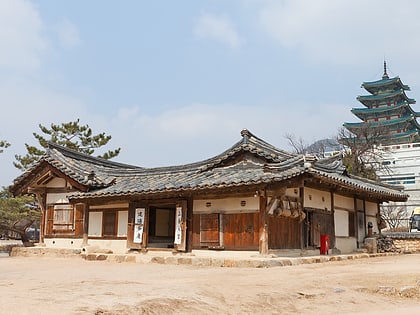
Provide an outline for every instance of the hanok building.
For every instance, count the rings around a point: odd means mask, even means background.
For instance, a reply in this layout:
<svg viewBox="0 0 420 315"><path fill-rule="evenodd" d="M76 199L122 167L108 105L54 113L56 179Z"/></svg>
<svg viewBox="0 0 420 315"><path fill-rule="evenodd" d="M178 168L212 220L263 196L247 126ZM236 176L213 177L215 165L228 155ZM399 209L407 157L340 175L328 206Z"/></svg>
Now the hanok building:
<svg viewBox="0 0 420 315"><path fill-rule="evenodd" d="M76 152L51 143L44 156L33 166L15 180L10 190L16 195L25 194L35 194L42 209L41 232L41 243L50 248L83 248L93 246L119 253L131 251L164 248L176 251L191 251L197 249L253 250L266 253L272 250L287 249L307 250L319 248L321 235L329 237L329 247L345 253L351 252L362 245L369 225L373 225L373 231L378 233L377 220L378 210L381 203L391 201L405 201L407 196L391 186L347 175L338 156L319 160L308 156L289 153L273 146L255 136L247 130L243 130L241 140L221 154L201 162L172 167L144 168L117 163Z"/></svg>
<svg viewBox="0 0 420 315"><path fill-rule="evenodd" d="M381 180L389 184L402 185L409 196L408 202L392 204L391 207L405 207L408 216L416 206L420 206L420 126L416 119L420 116L420 112L416 112L411 106L417 102L405 94L410 90L409 86L405 85L398 76L390 78L387 72L386 64L384 61L384 73L380 80L369 82L364 82L361 87L371 94L356 97L358 101L363 104L365 108L354 108L350 111L362 121L354 123L346 123L342 125L355 135L354 142L360 142L369 141L375 145L383 159L384 168L378 172Z"/></svg>

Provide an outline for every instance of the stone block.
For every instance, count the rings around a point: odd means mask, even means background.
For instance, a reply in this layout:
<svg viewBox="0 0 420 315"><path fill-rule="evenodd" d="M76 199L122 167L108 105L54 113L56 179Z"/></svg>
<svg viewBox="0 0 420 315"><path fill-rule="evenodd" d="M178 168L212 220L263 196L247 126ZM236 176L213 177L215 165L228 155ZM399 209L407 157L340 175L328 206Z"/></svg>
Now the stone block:
<svg viewBox="0 0 420 315"><path fill-rule="evenodd" d="M364 244L365 242L365 248L366 248L368 253L371 254L376 254L377 252L377 242L376 238L372 238L374 237L370 238L365 238Z"/></svg>

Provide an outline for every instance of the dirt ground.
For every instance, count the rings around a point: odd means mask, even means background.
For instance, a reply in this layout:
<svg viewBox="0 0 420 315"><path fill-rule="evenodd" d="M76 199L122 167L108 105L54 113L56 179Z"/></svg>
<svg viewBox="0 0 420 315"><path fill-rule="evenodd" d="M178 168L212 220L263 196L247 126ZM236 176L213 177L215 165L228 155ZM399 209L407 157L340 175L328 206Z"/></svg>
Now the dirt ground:
<svg viewBox="0 0 420 315"><path fill-rule="evenodd" d="M0 257L0 314L107 314L279 314L412 314L420 312L420 254L411 255L393 256L272 268L244 268L202 267L187 265L172 265L86 261L79 258Z"/></svg>

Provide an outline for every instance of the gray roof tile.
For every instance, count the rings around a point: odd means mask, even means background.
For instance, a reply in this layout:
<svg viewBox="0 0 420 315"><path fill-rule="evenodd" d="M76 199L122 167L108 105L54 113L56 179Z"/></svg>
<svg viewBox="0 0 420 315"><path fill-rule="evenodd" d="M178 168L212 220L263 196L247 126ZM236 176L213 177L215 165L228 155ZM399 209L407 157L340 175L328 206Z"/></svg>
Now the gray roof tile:
<svg viewBox="0 0 420 315"><path fill-rule="evenodd" d="M374 194L378 199L385 200L403 201L408 197L394 187L360 178L348 176L344 173L344 168L339 157L318 160L314 158L291 153L278 149L255 136L247 130L241 131L242 139L230 148L218 156L199 162L177 166L153 168L145 168L113 162L83 154L52 144L38 163L15 180L12 190L25 184L43 163L47 163L80 184L87 187L88 192L78 192L68 197L72 199L95 198L105 196L124 196L134 194L143 194L214 189L279 182L302 175L313 178L317 178L329 183L341 186L345 189ZM249 151L253 156L246 156L241 160L233 160L240 154L245 154Z"/></svg>

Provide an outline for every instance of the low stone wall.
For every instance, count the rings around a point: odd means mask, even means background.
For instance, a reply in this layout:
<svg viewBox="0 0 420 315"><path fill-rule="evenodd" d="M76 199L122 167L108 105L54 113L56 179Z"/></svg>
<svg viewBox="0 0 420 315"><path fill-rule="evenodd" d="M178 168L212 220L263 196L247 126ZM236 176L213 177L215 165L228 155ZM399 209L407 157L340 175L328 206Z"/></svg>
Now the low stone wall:
<svg viewBox="0 0 420 315"><path fill-rule="evenodd" d="M80 249L60 249L41 247L13 247L10 253L10 256L21 256L28 257L35 256L40 257L44 256L51 257L80 257L81 251Z"/></svg>
<svg viewBox="0 0 420 315"><path fill-rule="evenodd" d="M394 232L396 233L384 233L383 235L393 240L394 246L404 253L416 253L420 252L420 233L398 233Z"/></svg>
<svg viewBox="0 0 420 315"><path fill-rule="evenodd" d="M21 247L14 247L10 256L57 257L64 258L75 257L82 258L89 261L103 261L123 263L150 263L180 265L188 265L210 267L233 267L264 268L299 265L304 264L326 263L330 262L352 260L395 255L399 255L396 253L378 253L374 254L362 253L358 253L346 255L325 255L306 257L284 257L251 255L238 257L230 256L211 257L201 256L196 256L190 253L171 255L166 252L162 253L156 252L149 252L145 254L128 254L127 255L95 253L85 254L79 250L65 249L55 249L39 247L33 247L29 248Z"/></svg>

